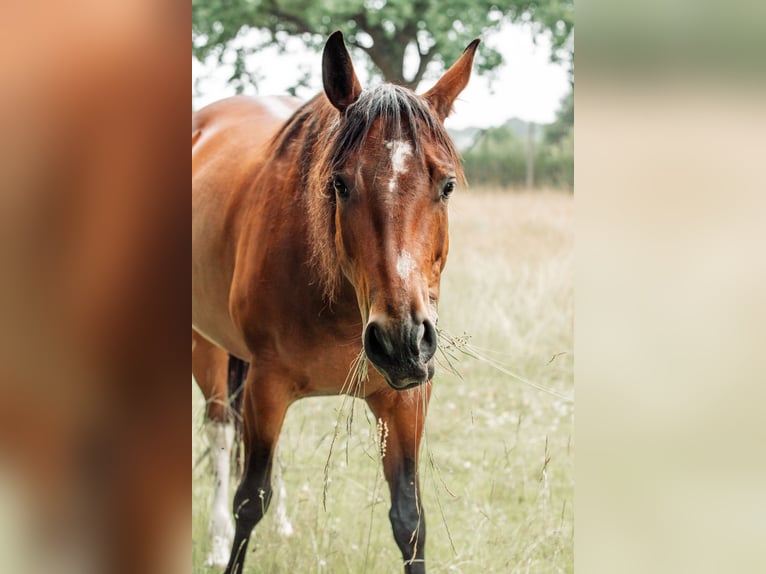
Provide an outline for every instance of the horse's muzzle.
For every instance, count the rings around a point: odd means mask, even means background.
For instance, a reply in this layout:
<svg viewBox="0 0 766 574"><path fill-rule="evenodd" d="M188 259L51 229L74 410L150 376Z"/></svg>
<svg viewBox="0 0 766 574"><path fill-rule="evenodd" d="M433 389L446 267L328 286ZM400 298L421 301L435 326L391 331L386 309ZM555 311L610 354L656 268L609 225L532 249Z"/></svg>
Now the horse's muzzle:
<svg viewBox="0 0 766 574"><path fill-rule="evenodd" d="M433 358L437 348L437 335L434 325L429 319L416 316L398 323L383 319L370 319L364 334L364 349L369 360L385 379L391 387L397 390L405 390L424 383L431 379L434 373L434 362Z"/></svg>

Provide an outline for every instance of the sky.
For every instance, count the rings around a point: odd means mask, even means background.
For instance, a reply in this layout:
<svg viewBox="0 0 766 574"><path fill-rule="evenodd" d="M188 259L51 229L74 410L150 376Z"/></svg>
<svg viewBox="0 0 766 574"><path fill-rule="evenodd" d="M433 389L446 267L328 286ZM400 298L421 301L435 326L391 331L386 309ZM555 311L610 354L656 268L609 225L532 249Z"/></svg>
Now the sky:
<svg viewBox="0 0 766 574"><path fill-rule="evenodd" d="M499 50L504 55L504 63L495 73L493 79L475 74L455 104L453 114L447 119L447 126L457 129L471 126L485 128L499 125L514 117L538 123L547 123L553 121L561 99L568 90L568 77L564 65L550 63L550 43L546 36L538 36L536 44L529 24L507 24L497 32L483 37L482 42ZM250 86L244 92L252 95L283 94L305 72L309 72L309 88L298 89L297 96L308 99L322 89L321 78L321 54L304 48L300 39L292 38L288 46L288 53L280 54L275 47L260 51L248 60L248 70L256 70L258 90ZM193 85L198 89L193 101L195 109L217 100L234 94L234 88L225 84L232 71L232 65L222 66L211 59L203 65L193 59L192 64ZM360 61L356 67L362 86L367 85L368 77ZM425 92L435 80L421 82L417 92ZM270 62L268 69L262 65L263 61Z"/></svg>

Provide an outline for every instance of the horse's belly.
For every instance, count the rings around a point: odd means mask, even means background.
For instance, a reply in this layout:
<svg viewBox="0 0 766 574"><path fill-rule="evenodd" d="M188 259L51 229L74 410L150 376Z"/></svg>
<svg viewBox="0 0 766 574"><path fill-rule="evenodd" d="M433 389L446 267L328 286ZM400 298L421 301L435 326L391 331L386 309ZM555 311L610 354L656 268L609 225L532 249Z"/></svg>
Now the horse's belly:
<svg viewBox="0 0 766 574"><path fill-rule="evenodd" d="M224 330L212 328L200 321L195 321L193 313L192 325L193 329L204 338L225 350L231 354L236 356L244 360L249 361L250 357L244 344L232 333L228 333Z"/></svg>
<svg viewBox="0 0 766 574"><path fill-rule="evenodd" d="M229 284L225 279L226 273L220 266L220 261L210 260L204 257L205 250L201 247L193 253L192 276L192 327L206 339L233 354L245 360L249 360L249 355L239 332L231 320L229 310Z"/></svg>

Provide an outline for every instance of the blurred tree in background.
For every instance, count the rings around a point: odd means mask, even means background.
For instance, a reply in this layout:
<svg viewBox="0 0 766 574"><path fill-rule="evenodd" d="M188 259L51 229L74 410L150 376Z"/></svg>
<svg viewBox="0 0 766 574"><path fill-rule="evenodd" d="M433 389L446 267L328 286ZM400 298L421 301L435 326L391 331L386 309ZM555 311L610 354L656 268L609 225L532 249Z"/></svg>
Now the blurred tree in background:
<svg viewBox="0 0 766 574"><path fill-rule="evenodd" d="M212 55L222 58L226 49L234 49L236 54L235 71L230 81L241 82L243 77L249 75L244 64L245 57L265 45L276 45L284 49L287 39L297 35L310 47L320 49L328 35L337 29L342 29L348 44L361 50L369 56L370 71L381 75L384 80L416 89L430 65L439 70L455 61L469 42L474 38L498 29L505 20L531 23L538 33L549 32L552 42L552 59L569 67L571 78L573 55L574 0L508 0L502 3L485 0L328 0L321 2L310 0L192 0L192 49L194 57L201 61ZM502 55L486 45L479 52L476 64L479 73L495 70L502 62ZM268 33L261 46L234 47L235 40L251 29L257 29ZM405 53L416 55L417 66L413 73L405 73Z"/></svg>
<svg viewBox="0 0 766 574"><path fill-rule="evenodd" d="M528 144L526 123L519 120L511 120L502 126L486 129L476 137L475 143L463 153L465 175L472 186L513 187L521 188L526 186L526 179ZM556 122L543 127L535 137L534 154L534 186L574 190L574 138L572 124L567 124L569 116L561 111ZM562 110L566 110L571 99L568 95L562 103Z"/></svg>

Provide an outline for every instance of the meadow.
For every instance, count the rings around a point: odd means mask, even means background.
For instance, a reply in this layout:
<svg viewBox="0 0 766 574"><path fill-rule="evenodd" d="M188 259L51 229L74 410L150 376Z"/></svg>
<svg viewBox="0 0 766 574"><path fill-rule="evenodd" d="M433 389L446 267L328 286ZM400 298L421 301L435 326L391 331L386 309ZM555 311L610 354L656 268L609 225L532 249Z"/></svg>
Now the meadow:
<svg viewBox="0 0 766 574"><path fill-rule="evenodd" d="M450 201L450 255L441 284L440 327L454 342L444 349L458 374L438 365L420 464L422 494L428 527L426 552L428 573L557 573L573 571L574 418L573 353L573 195L555 191L513 192L485 188L458 191ZM289 409L279 444L279 462L286 492L285 507L294 532L289 538L279 533L275 504L253 533L245 573L385 574L402 572L401 560L388 520L389 496L377 453L375 421L365 413L364 403L358 403L349 433L340 396L300 400ZM220 572L203 566L207 549L207 525L212 486L202 425L203 398L192 384L193 573ZM329 457L329 477L324 510L324 469Z"/></svg>

